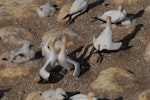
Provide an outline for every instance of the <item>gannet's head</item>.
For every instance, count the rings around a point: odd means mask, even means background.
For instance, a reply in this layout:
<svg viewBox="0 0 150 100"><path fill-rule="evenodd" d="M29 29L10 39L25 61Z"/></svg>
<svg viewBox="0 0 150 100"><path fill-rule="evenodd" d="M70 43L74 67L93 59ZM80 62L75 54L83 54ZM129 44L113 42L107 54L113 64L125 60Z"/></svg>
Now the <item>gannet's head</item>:
<svg viewBox="0 0 150 100"><path fill-rule="evenodd" d="M39 73L41 80L45 80L43 81L48 80L49 76L50 78L50 73L42 69L41 69Z"/></svg>
<svg viewBox="0 0 150 100"><path fill-rule="evenodd" d="M92 100L92 98L96 96L93 92L90 92L87 94L88 100Z"/></svg>
<svg viewBox="0 0 150 100"><path fill-rule="evenodd" d="M123 5L122 4L118 4L118 9L122 11L123 9Z"/></svg>
<svg viewBox="0 0 150 100"><path fill-rule="evenodd" d="M54 48L54 46L56 38L57 37L53 36L50 41L49 46L50 48Z"/></svg>
<svg viewBox="0 0 150 100"><path fill-rule="evenodd" d="M65 49L67 46L67 41L65 36L63 32L62 35L62 45Z"/></svg>

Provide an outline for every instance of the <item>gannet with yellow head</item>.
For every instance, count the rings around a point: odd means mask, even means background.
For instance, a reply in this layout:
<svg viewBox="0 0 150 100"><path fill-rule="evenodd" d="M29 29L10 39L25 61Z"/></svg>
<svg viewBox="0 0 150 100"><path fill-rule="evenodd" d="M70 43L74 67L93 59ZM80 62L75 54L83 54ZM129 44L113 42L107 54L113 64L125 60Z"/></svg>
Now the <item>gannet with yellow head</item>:
<svg viewBox="0 0 150 100"><path fill-rule="evenodd" d="M74 69L74 71L73 76L78 77L79 77L80 73L80 64L72 59L68 56L67 55L66 50L67 46L67 42L66 38L64 34L62 34L62 44L61 49L58 55L58 61L61 67L62 66L64 71L64 69L66 69L68 73L73 67Z"/></svg>

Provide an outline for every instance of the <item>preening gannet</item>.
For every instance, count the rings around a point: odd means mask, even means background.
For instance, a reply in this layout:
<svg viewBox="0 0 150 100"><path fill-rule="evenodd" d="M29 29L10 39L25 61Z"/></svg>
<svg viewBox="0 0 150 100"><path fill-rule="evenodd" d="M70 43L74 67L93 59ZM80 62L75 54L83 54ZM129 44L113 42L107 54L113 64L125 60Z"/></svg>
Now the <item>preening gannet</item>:
<svg viewBox="0 0 150 100"><path fill-rule="evenodd" d="M41 6L37 9L37 14L41 17L46 17L53 14L56 10L56 8L52 6L52 3L51 5L50 0L48 0L48 2Z"/></svg>
<svg viewBox="0 0 150 100"><path fill-rule="evenodd" d="M68 17L69 17L69 20L65 23L69 23L67 22L71 23L74 18L80 14L86 11L88 7L88 0L75 0L72 5L70 9L70 13L69 11L68 15L65 16L64 19Z"/></svg>
<svg viewBox="0 0 150 100"><path fill-rule="evenodd" d="M67 56L66 50L67 42L66 38L64 34L62 34L62 44L61 49L58 55L58 61L61 67L62 66L65 70L66 68L68 73L73 67L74 69L74 71L73 76L78 77L79 77L80 73L80 67L79 63L73 60Z"/></svg>
<svg viewBox="0 0 150 100"><path fill-rule="evenodd" d="M48 79L50 76L50 71L52 67L54 67L55 62L56 64L57 58L57 54L55 52L54 45L55 41L55 37L49 37L49 38L46 42L42 48L42 55L45 56L46 60L46 62L42 68L41 68L39 73L40 77L44 79L44 80L48 80ZM49 44L49 49L48 47ZM50 44L49 42L50 40Z"/></svg>
<svg viewBox="0 0 150 100"><path fill-rule="evenodd" d="M63 100L68 97L67 96L67 95L65 91L61 88L56 88L58 89L49 89L43 92L42 94L42 98L45 100Z"/></svg>
<svg viewBox="0 0 150 100"><path fill-rule="evenodd" d="M127 13L125 9L124 9L122 5L119 5L118 8L118 10L111 10L104 13L104 14L97 17L94 17L94 19L96 19L106 22L106 19L109 15L111 18L111 23L116 23L120 22L126 18Z"/></svg>
<svg viewBox="0 0 150 100"><path fill-rule="evenodd" d="M121 47L122 43L123 42L114 43L112 40L112 36L111 21L111 17L109 16L106 18L107 22L107 26L100 35L99 35L96 39L94 35L93 38L93 43L94 47L97 51L108 50L117 50Z"/></svg>
<svg viewBox="0 0 150 100"><path fill-rule="evenodd" d="M95 97L97 96L92 92L89 92L87 95L83 94L77 94L73 96L70 97L69 100L99 100Z"/></svg>
<svg viewBox="0 0 150 100"><path fill-rule="evenodd" d="M7 60L13 63L22 63L30 60L34 58L35 56L35 51L33 47L34 46L29 43L25 43L27 44L24 44L22 48L15 50L14 50L10 52L9 51L8 57L7 55L4 59L3 57L3 60Z"/></svg>

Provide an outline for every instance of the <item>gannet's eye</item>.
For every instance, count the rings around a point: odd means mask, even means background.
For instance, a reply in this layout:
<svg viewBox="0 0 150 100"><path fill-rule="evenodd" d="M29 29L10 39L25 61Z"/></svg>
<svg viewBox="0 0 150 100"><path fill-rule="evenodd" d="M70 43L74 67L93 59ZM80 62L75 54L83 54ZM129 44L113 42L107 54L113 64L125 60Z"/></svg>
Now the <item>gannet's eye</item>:
<svg viewBox="0 0 150 100"><path fill-rule="evenodd" d="M40 10L43 10L41 7Z"/></svg>

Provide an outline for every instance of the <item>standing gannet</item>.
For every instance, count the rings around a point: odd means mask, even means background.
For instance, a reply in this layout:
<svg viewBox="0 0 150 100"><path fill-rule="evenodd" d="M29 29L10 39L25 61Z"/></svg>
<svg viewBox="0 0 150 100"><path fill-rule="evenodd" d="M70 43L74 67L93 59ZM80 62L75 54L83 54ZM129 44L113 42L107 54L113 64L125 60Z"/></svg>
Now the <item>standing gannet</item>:
<svg viewBox="0 0 150 100"><path fill-rule="evenodd" d="M41 17L46 17L53 14L56 10L56 8L52 6L52 3L51 5L50 0L48 0L48 2L41 6L37 9L37 14Z"/></svg>
<svg viewBox="0 0 150 100"><path fill-rule="evenodd" d="M41 95L44 100L63 100L67 98L67 95L65 91L61 88L56 88L58 89L49 89L43 92L42 95Z"/></svg>
<svg viewBox="0 0 150 100"><path fill-rule="evenodd" d="M118 8L118 10L111 10L104 13L104 14L94 18L105 22L106 22L106 19L109 15L111 18L111 23L116 23L120 22L124 19L126 18L127 13L125 9L124 9L122 5L119 5Z"/></svg>
<svg viewBox="0 0 150 100"><path fill-rule="evenodd" d="M79 63L73 60L67 56L66 50L67 42L66 38L64 34L62 34L62 44L61 49L58 55L58 61L61 67L62 66L63 68L62 72L65 68L66 69L68 73L73 67L74 69L74 71L73 76L78 77L79 77L80 73L80 67Z"/></svg>
<svg viewBox="0 0 150 100"><path fill-rule="evenodd" d="M94 47L97 51L108 50L117 50L121 47L122 43L123 42L114 43L112 40L112 36L111 21L111 17L109 16L106 18L107 22L107 26L106 27L100 35L99 35L96 39L94 35L93 38L93 43Z"/></svg>
<svg viewBox="0 0 150 100"><path fill-rule="evenodd" d="M72 5L70 9L70 12L62 19L66 19L65 18L69 17L69 20L65 23L69 23L67 22L71 23L74 18L80 14L86 11L88 7L88 0L75 0Z"/></svg>
<svg viewBox="0 0 150 100"><path fill-rule="evenodd" d="M30 44L32 43L27 43L25 44L24 44L22 48L15 50L14 50L10 52L9 52L8 56L2 59L3 60L7 60L13 63L22 63L30 60L34 58L35 56L35 51L33 47L34 46Z"/></svg>
<svg viewBox="0 0 150 100"><path fill-rule="evenodd" d="M70 97L69 100L99 100L95 97L97 96L92 92L89 92L87 95L83 94L77 94L73 96Z"/></svg>
<svg viewBox="0 0 150 100"><path fill-rule="evenodd" d="M48 80L48 79L50 76L50 71L52 67L54 67L55 62L56 64L57 58L57 54L55 52L54 45L55 41L55 37L49 37L49 38L46 42L42 48L42 55L44 55L46 59L46 63L44 65L40 70L39 74L41 78L45 79L43 80ZM49 43L49 48L48 46ZM49 42L50 40L50 44Z"/></svg>

